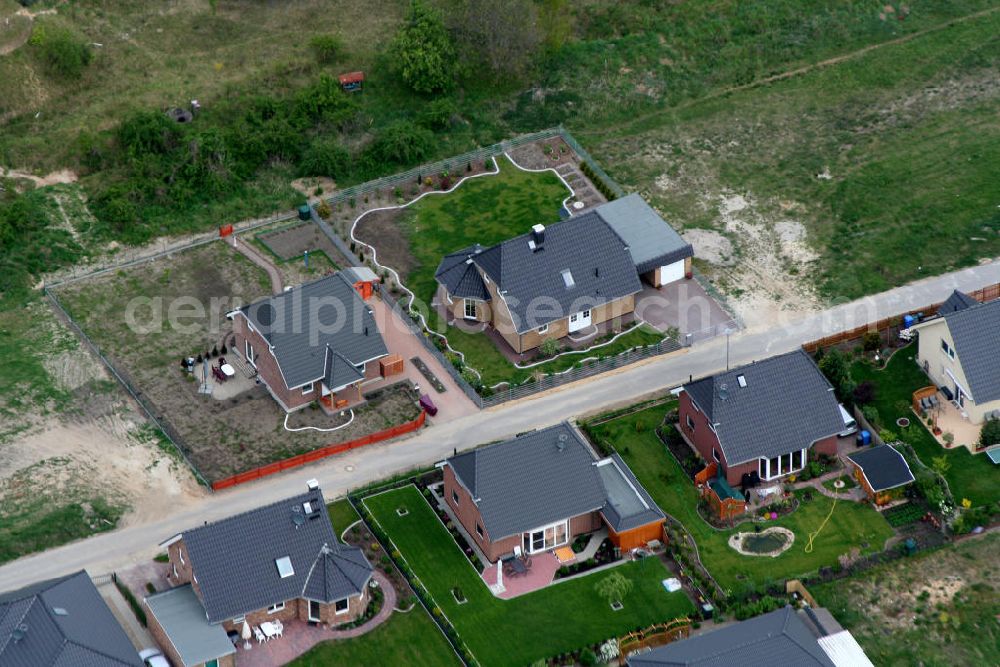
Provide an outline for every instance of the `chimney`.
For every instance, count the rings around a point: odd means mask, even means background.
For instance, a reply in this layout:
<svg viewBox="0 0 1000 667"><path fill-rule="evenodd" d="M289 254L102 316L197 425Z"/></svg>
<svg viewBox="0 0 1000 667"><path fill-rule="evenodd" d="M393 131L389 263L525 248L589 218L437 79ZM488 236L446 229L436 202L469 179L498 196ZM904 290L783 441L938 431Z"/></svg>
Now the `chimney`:
<svg viewBox="0 0 1000 667"><path fill-rule="evenodd" d="M531 240L533 243L532 249L536 252L542 248L544 241L545 233L545 227L541 224L537 224L532 227L531 236Z"/></svg>
<svg viewBox="0 0 1000 667"><path fill-rule="evenodd" d="M315 491L319 489L319 484L318 479L314 478L307 481L307 489L310 491Z"/></svg>

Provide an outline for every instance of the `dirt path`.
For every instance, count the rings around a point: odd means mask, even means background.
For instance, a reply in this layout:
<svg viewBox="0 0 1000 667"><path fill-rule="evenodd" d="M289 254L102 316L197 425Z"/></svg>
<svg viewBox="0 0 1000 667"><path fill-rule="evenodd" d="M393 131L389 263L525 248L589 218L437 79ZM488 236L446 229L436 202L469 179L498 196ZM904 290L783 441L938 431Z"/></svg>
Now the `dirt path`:
<svg viewBox="0 0 1000 667"><path fill-rule="evenodd" d="M237 251L268 273L272 287L272 293L275 295L282 294L284 287L282 274L275 264L268 258L254 248L244 240L238 240L234 236L230 245Z"/></svg>
<svg viewBox="0 0 1000 667"><path fill-rule="evenodd" d="M1000 5L952 19L916 32L883 42L869 45L860 49L743 84L723 88L694 99L690 99L670 108L666 112L675 112L708 101L727 96L731 94L764 86L787 79L805 75L817 70L859 58L877 49L906 43L913 40L963 23L990 15L1000 10ZM631 134L630 128L645 123L650 119L663 115L664 111L656 111L634 117L626 123L606 129L599 129L575 132L578 136L599 137Z"/></svg>
<svg viewBox="0 0 1000 667"><path fill-rule="evenodd" d="M67 169L59 170L42 177L38 176L22 171L0 167L0 177L18 179L24 179L32 181L36 187L43 187L58 184L67 184L76 182L78 178L77 174L71 170Z"/></svg>

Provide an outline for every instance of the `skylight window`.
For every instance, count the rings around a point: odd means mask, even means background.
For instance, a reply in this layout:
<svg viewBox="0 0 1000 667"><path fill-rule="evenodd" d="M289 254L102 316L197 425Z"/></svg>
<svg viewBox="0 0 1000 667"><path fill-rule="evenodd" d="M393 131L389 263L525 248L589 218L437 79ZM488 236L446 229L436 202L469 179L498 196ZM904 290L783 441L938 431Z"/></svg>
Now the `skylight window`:
<svg viewBox="0 0 1000 667"><path fill-rule="evenodd" d="M294 570L291 563L290 558L286 556L280 558L275 561L280 577L283 579L294 575Z"/></svg>
<svg viewBox="0 0 1000 667"><path fill-rule="evenodd" d="M737 376L737 379L738 383L741 388L746 388L747 386L747 382L745 376L741 374Z"/></svg>
<svg viewBox="0 0 1000 667"><path fill-rule="evenodd" d="M570 270L566 269L561 272L561 274L565 284L566 288L570 288L574 287L575 283L574 279Z"/></svg>

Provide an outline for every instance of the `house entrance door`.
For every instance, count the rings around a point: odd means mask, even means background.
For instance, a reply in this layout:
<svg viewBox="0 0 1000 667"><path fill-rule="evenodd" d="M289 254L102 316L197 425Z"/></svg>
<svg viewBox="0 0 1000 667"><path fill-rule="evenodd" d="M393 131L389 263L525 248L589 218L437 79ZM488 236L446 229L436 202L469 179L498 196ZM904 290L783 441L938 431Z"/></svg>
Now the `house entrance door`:
<svg viewBox="0 0 1000 667"><path fill-rule="evenodd" d="M320 613L320 603L314 600L309 600L309 604L308 617L310 621L317 622L321 622Z"/></svg>
<svg viewBox="0 0 1000 667"><path fill-rule="evenodd" d="M568 330L571 333L575 332L590 326L592 321L591 310L588 309L574 314L569 317Z"/></svg>

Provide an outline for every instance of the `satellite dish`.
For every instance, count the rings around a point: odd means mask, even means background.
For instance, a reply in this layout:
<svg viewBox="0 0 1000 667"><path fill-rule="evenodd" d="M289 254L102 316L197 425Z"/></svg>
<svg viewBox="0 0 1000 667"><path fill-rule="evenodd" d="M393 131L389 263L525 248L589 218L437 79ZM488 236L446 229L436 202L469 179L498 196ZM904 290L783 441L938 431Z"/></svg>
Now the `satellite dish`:
<svg viewBox="0 0 1000 667"><path fill-rule="evenodd" d="M256 314L259 324L264 327L270 326L274 320L274 308L268 303L264 303L259 306Z"/></svg>
<svg viewBox="0 0 1000 667"><path fill-rule="evenodd" d="M293 518L293 522L296 526L300 526L304 524L306 520L305 516L300 513L293 513L292 518Z"/></svg>
<svg viewBox="0 0 1000 667"><path fill-rule="evenodd" d="M728 388L726 384L722 384L719 389L718 395L721 400L726 400L729 395Z"/></svg>

